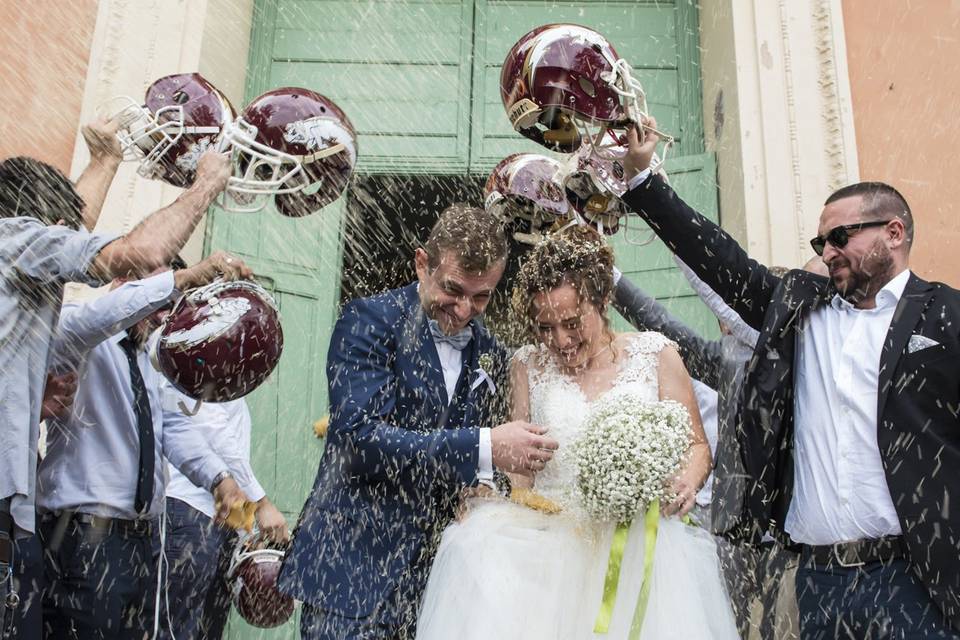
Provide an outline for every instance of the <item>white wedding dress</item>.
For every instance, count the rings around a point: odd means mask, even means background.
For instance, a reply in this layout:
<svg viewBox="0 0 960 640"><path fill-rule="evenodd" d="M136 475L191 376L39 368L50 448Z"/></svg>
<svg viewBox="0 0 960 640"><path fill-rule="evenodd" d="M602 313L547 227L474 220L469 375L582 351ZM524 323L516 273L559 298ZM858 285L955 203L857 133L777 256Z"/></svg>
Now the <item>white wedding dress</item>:
<svg viewBox="0 0 960 640"><path fill-rule="evenodd" d="M528 369L531 422L548 426L550 435L561 443L557 455L535 479L535 492L562 506L563 512L552 515L501 499L472 499L465 516L445 529L421 606L417 640L577 640L599 638L626 640L629 635L644 576L645 530L642 514L628 532L609 629L605 634L594 633L594 624L601 605L614 525L592 522L580 508L573 493L574 471L565 451L581 430L592 404L577 384L560 372L545 347L526 346L516 354ZM639 638L646 640L722 640L739 638L720 572L714 540L708 533L675 519L661 517L657 533L649 598ZM659 399L657 373L659 351L669 343L660 333L632 334L617 378L607 394L632 393L652 402Z"/></svg>

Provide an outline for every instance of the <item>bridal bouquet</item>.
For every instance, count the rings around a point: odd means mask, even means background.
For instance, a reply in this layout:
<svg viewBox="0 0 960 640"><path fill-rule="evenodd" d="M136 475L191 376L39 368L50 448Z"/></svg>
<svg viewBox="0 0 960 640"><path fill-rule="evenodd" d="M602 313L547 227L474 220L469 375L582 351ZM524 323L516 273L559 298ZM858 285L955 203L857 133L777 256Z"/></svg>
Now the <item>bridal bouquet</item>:
<svg viewBox="0 0 960 640"><path fill-rule="evenodd" d="M690 417L685 407L676 401L647 402L632 394L609 394L596 402L581 436L571 447L571 455L575 466L579 498L586 511L598 520L622 523L631 521L639 512L643 512L652 501L666 497L667 483L680 469L691 438Z"/></svg>

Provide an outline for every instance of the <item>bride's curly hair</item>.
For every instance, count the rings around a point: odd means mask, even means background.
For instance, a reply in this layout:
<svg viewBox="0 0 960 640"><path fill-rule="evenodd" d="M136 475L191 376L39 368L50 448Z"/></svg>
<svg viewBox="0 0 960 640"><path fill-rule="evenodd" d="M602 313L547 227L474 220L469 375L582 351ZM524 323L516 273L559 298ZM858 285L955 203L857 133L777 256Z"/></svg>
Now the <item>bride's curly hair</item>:
<svg viewBox="0 0 960 640"><path fill-rule="evenodd" d="M606 322L605 311L613 290L614 252L602 236L592 227L585 225L577 225L563 231L552 234L533 248L521 265L512 292L512 309L517 318L526 326L529 337L536 340L537 336L534 326L534 320L537 310L533 301L536 294L554 289L565 284L572 286L578 293L581 303L587 301L600 312Z"/></svg>

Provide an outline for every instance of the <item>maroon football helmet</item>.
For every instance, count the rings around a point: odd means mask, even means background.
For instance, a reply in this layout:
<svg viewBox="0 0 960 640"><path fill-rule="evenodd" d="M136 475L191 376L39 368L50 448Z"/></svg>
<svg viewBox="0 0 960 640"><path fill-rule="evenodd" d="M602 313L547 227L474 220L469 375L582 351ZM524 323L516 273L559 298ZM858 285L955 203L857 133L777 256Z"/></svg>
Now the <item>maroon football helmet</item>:
<svg viewBox="0 0 960 640"><path fill-rule="evenodd" d="M164 320L156 350L156 360L160 370L176 388L188 396L202 401L223 402L237 399L251 392L265 380L277 364L282 353L283 337L278 311L272 297L259 285L246 281L216 282L189 292L183 296Z"/></svg>
<svg viewBox="0 0 960 640"><path fill-rule="evenodd" d="M284 624L291 616L294 610L294 599L280 592L276 585L285 551L259 534L254 535L241 537L237 542L226 577L230 590L232 601L238 612L248 624L258 628L272 628Z"/></svg>
<svg viewBox="0 0 960 640"><path fill-rule="evenodd" d="M214 144L223 129L232 123L236 115L235 110L223 93L196 72L166 76L155 81L147 89L144 103L140 105L129 97L115 98L123 103L116 115L120 122L118 133L125 160L140 161L138 172L144 177L161 180L176 187L187 188L193 183L199 158L206 149Z"/></svg>
<svg viewBox="0 0 960 640"><path fill-rule="evenodd" d="M557 222L570 219L572 214L563 189L562 181L563 165L550 157L529 153L518 153L507 157L496 166L487 181L484 190L484 207L499 217L513 232L513 237L520 242L535 243L542 235L542 231Z"/></svg>
<svg viewBox="0 0 960 640"><path fill-rule="evenodd" d="M256 98L245 108L236 122L225 134L225 143L233 152L234 174L229 180L223 204L224 208L234 211L257 211L264 207L269 197L273 196L278 210L284 215L296 217L308 215L335 201L343 192L356 164L357 150L355 130L344 112L331 100L311 90L294 87L287 87L269 91Z"/></svg>
<svg viewBox="0 0 960 640"><path fill-rule="evenodd" d="M609 154L600 155L593 153L589 146L584 146L570 158L563 182L565 192L572 209L586 222L608 235L616 233L621 229L621 223L629 220L630 210L621 198L627 190L627 183L624 179L624 167L623 160L627 151L625 147L612 145L608 145ZM654 153L651 163L651 167L661 167L656 171L667 179L658 157ZM641 242L632 242L628 240L629 244L645 245L651 241L649 237Z"/></svg>
<svg viewBox="0 0 960 640"><path fill-rule="evenodd" d="M612 234L619 230L621 218L627 215L629 210L621 198L626 191L622 158L626 151L624 147L614 147L617 155L613 160L594 154L589 147L584 146L570 158L567 172L564 178L563 184L567 198L571 206L583 220L594 226L603 233Z"/></svg>
<svg viewBox="0 0 960 640"><path fill-rule="evenodd" d="M601 142L608 130L625 129L647 114L646 100L642 85L633 76L629 65L603 36L589 28L572 24L552 24L539 27L524 35L508 53L501 70L501 97L509 119L514 128L523 135L553 150L566 153L576 151L584 141L601 154L605 148ZM613 139L615 145L624 144L626 140L618 136ZM673 138L659 132L669 146ZM599 126L599 132L592 132L590 126Z"/></svg>

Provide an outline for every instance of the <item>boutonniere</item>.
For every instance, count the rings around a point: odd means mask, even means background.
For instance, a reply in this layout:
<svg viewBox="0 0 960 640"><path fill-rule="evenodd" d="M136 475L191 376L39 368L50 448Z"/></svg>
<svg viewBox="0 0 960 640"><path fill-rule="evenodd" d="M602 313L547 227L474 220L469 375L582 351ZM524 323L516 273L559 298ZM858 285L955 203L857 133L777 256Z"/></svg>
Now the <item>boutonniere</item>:
<svg viewBox="0 0 960 640"><path fill-rule="evenodd" d="M496 391L496 386L488 371L492 369L494 364L492 356L488 353L482 353L478 359L478 367L475 371L476 377L471 386L471 392L485 382L491 394Z"/></svg>

